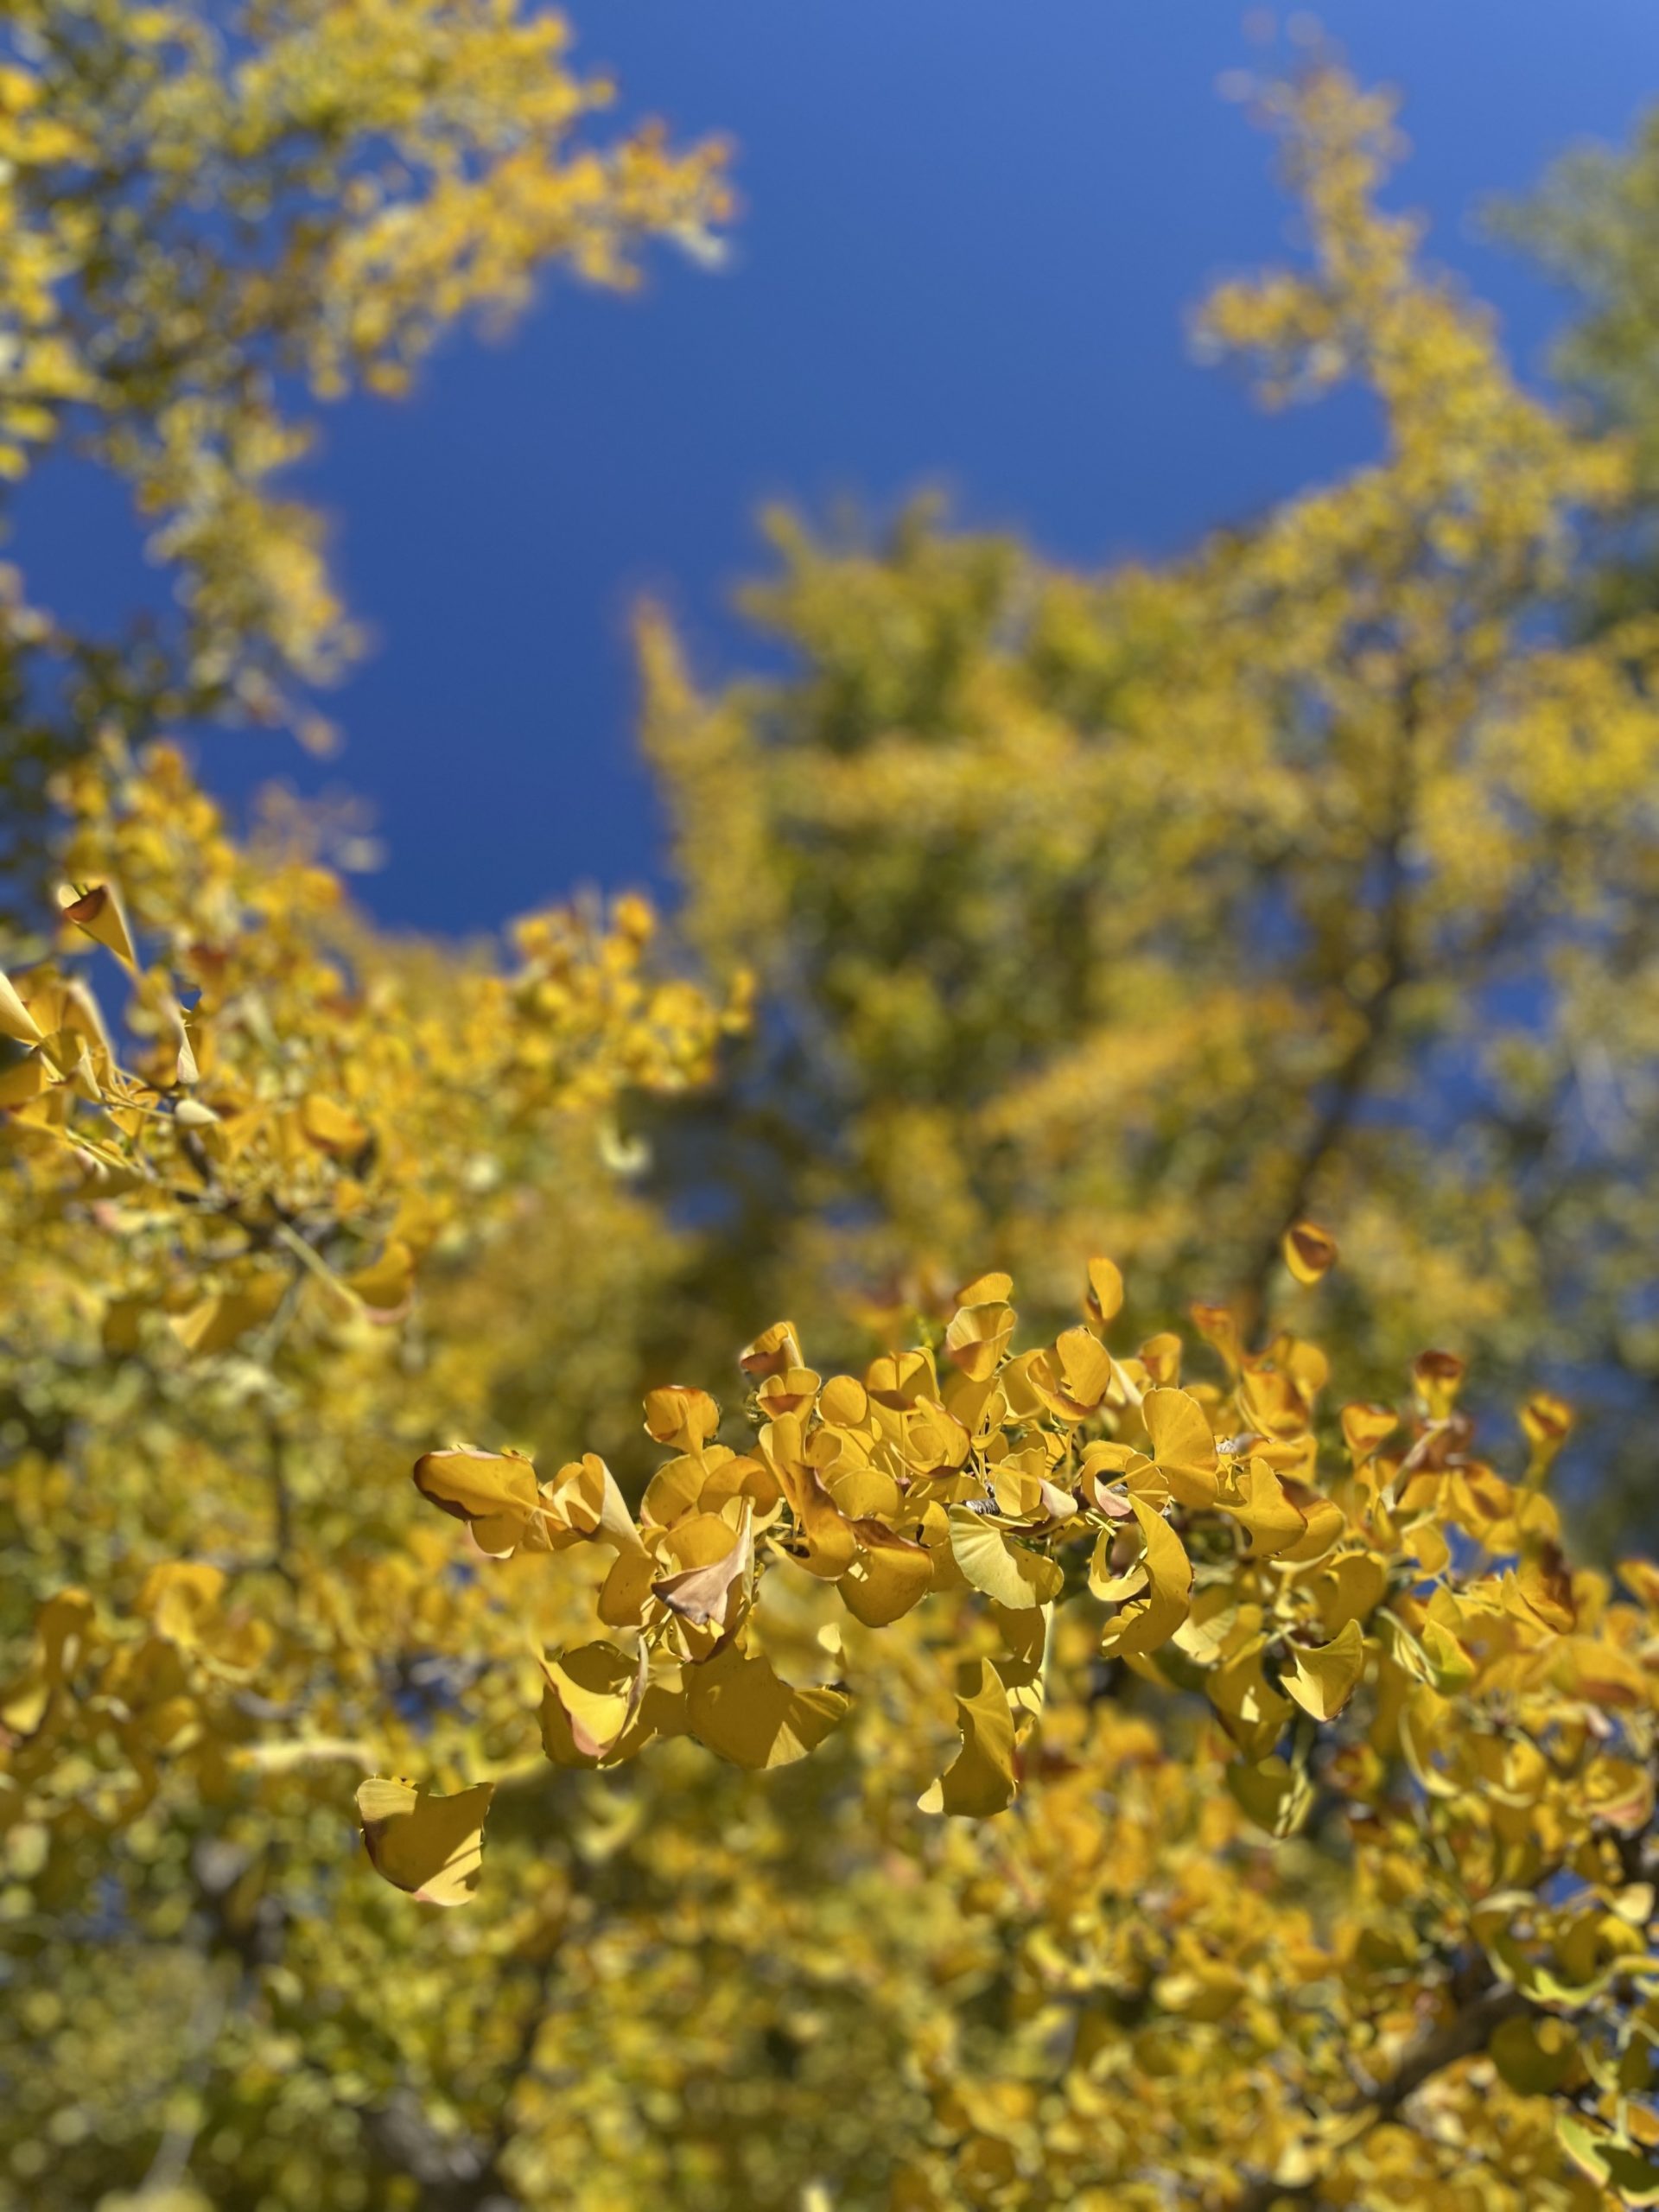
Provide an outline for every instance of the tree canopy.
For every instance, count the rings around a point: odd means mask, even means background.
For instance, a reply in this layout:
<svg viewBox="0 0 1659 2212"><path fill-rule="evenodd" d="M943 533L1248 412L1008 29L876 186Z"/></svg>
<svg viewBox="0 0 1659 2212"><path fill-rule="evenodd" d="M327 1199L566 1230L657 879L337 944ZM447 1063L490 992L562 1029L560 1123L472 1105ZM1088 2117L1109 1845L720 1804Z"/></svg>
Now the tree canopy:
<svg viewBox="0 0 1659 2212"><path fill-rule="evenodd" d="M683 906L568 898L460 948L386 930L347 893L335 817L276 794L238 823L176 739L214 717L295 715L350 641L311 516L271 482L344 382L396 390L450 323L518 305L544 264L619 283L653 234L701 243L727 212L719 154L642 134L594 149L561 21L497 0L177 9L41 0L7 21L3 449L17 471L60 436L129 477L181 586L179 620L124 640L68 639L16 591L0 1074L0 2204L48 2212L624 2212L662 2202L695 2212L1283 2212L1294 2206L1567 2212L1657 2202L1659 1569L1617 1535L1649 1427L1656 849L1651 613L1592 590L1646 499L1637 440L1522 388L1491 325L1382 202L1395 111L1327 61L1261 98L1308 224L1306 263L1219 288L1199 328L1280 401L1357 379L1379 406L1378 458L1169 562L1082 577L918 510L875 546L778 523L781 570L749 605L791 652L784 673L713 687L658 613L641 617L645 734L672 810Z"/></svg>

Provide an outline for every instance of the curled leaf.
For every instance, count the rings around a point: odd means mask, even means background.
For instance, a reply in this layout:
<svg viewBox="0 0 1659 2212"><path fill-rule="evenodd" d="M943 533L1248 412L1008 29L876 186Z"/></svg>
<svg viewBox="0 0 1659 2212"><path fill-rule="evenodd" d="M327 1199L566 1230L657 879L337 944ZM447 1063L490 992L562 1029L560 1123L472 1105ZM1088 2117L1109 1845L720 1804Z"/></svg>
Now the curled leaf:
<svg viewBox="0 0 1659 2212"><path fill-rule="evenodd" d="M470 1902L481 1873L483 1830L494 1786L484 1783L452 1796L435 1795L405 1779L373 1777L359 1785L356 1800L367 1851L373 1866L391 1885L429 1904L453 1908Z"/></svg>
<svg viewBox="0 0 1659 2212"><path fill-rule="evenodd" d="M1363 1633L1357 1619L1351 1618L1331 1642L1320 1647L1292 1646L1289 1663L1281 1673L1285 1694L1317 1721L1331 1720L1343 1709L1362 1677L1365 1662Z"/></svg>
<svg viewBox="0 0 1659 2212"><path fill-rule="evenodd" d="M1339 1252L1335 1240L1326 1230L1313 1223L1303 1219L1292 1224L1285 1232L1282 1241L1282 1252L1287 1267L1298 1283L1308 1287L1319 1282L1336 1265Z"/></svg>
<svg viewBox="0 0 1659 2212"><path fill-rule="evenodd" d="M918 1802L922 1812L987 1818L1007 1808L1017 1792L1014 1767L1015 1743L1014 1719L1006 1688L995 1668L987 1662L975 1660L963 1668L957 1696L957 1723L961 1737L961 1749L945 1773L933 1782Z"/></svg>

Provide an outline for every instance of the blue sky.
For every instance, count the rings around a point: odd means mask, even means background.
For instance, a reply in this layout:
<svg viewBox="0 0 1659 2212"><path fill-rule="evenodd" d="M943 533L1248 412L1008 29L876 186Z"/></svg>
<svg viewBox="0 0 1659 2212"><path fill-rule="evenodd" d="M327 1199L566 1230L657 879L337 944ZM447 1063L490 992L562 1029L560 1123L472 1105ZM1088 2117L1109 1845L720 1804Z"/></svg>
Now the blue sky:
<svg viewBox="0 0 1659 2212"><path fill-rule="evenodd" d="M1352 403L1262 418L1233 379L1187 359L1184 322L1207 278L1284 251L1290 234L1264 139L1216 91L1220 74L1258 61L1238 0L573 0L582 60L615 67L627 112L663 114L679 135L728 132L745 207L728 267L715 275L661 256L642 295L623 302L556 282L505 345L451 344L412 401L333 408L308 487L335 518L338 565L378 644L370 663L328 704L347 734L340 759L320 772L278 740L213 738L204 755L209 779L241 790L257 774L351 786L372 799L391 859L362 890L388 920L459 931L582 884L653 880L662 828L633 747L626 610L646 590L677 609L705 675L737 671L749 647L726 601L759 557L753 512L775 498L820 511L848 493L880 515L918 487L943 486L965 521L1019 527L1052 556L1092 566L1129 550L1161 552L1363 455L1368 425ZM1470 218L1487 193L1522 188L1571 139L1622 137L1659 85L1659 9L1644 0L1332 0L1319 12L1361 73L1400 85L1414 151L1395 195L1433 217L1435 252L1497 304L1522 367L1538 370L1560 302L1512 257L1482 243ZM21 500L16 550L41 598L68 614L114 611L114 580L110 491L48 469Z"/></svg>

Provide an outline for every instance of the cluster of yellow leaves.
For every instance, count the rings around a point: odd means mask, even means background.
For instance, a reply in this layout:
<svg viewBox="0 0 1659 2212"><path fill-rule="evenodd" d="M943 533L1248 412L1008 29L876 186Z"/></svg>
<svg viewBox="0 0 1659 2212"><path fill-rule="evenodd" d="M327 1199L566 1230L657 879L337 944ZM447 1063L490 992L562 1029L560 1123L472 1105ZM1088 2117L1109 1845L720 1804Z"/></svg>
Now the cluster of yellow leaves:
<svg viewBox="0 0 1659 2212"><path fill-rule="evenodd" d="M815 1637L879 1702L903 1714L929 1648L957 1649L957 1757L919 1799L924 1813L989 1817L1033 1800L1007 1840L960 1855L968 1891L1013 1923L1040 2016L1133 1984L1151 2012L1072 2018L1064 2119L1013 2078L993 2093L936 2069L949 2160L917 2164L904 2205L1155 2204L1169 2175L1215 2186L1242 2161L1258 2180L1224 2202L1265 2205L1315 2186L1398 2187L1419 2202L1460 2157L1497 2158L1544 2193L1467 2202L1590 2204L1584 2173L1636 2202L1659 2187L1659 2112L1643 2103L1659 2019L1649 1859L1659 1728L1659 1569L1632 1561L1608 1578L1566 1566L1544 1478L1570 1427L1561 1402L1539 1394L1521 1412L1530 1458L1513 1478L1476 1453L1455 1357L1423 1354L1406 1409L1361 1402L1324 1411L1329 1367L1317 1345L1284 1334L1251 1352L1224 1308L1194 1309L1223 1379L1185 1379L1179 1334L1112 1350L1123 1285L1110 1262L1092 1262L1085 1324L1021 1352L1005 1274L967 1285L927 1342L878 1357L860 1377L812 1371L784 1322L746 1350L747 1449L717 1442L720 1408L702 1390L664 1387L646 1399L647 1432L671 1452L631 1513L603 1461L591 1454L540 1484L525 1458L450 1448L422 1458L415 1484L496 1560L543 1551L608 1558L587 1578L604 1637L543 1657L542 1744L556 1765L596 1769L681 1734L752 1769L802 1760L848 1716L853 1685L787 1681L767 1651L809 1590L836 1592L849 1624ZM445 1798L377 1781L359 1795L372 1856L391 1881L438 1904L465 1903L477 1880L488 1789ZM1217 2051L1240 2041L1268 2069L1217 2103ZM1345 1860L1305 1856L1309 1825L1343 1830ZM1071 2196L1054 2172L1058 2150L1077 2189L1111 2174L1126 2196ZM1522 2102L1476 2109L1491 2065ZM1132 2110L1100 2132L1124 2068L1137 2085ZM906 1616L942 1599L943 1626L910 1638ZM1523 2100L1560 2093L1559 2129ZM1324 1233L1300 1224L1300 1250L1329 1255ZM1479 2057L1487 2074L1440 2076Z"/></svg>
<svg viewBox="0 0 1659 2212"><path fill-rule="evenodd" d="M145 1518L192 1555L128 1546L103 1511L80 1508L71 1544L91 1585L48 1591L3 1713L7 1749L0 1826L44 1831L75 1808L108 1827L126 1826L154 1794L162 1754L228 1776L252 1743L258 1759L361 1758L358 1724L319 1685L342 1648L363 1653L413 1600L398 1577L298 1588L308 1548L294 1526L318 1473L318 1431L366 1388L372 1406L419 1337L422 1285L521 1233L526 1186L557 1172L614 1179L620 1103L634 1093L673 1094L705 1077L723 1033L742 1016L652 967L653 916L639 899L617 900L608 923L556 909L518 924L511 968L380 943L351 912L340 880L289 823L280 842L238 845L172 749L156 747L137 764L112 753L67 777L64 957L0 981L0 1017L11 1055L0 1079L9 1285L3 1316L14 1373L27 1374L31 1356L129 1376L136 1434L146 1392L175 1401L153 1442L131 1446L162 1471ZM13 1467L17 1510L29 1529L63 1503L65 1473L49 1456ZM75 947L105 955L129 991L121 1027L105 1016ZM465 1593L450 1592L416 1608L443 1647L464 1648ZM222 1420L266 1504L253 1507L208 1444ZM311 1718L302 1735L258 1724L303 1708ZM188 1503L194 1486L219 1493L206 1521Z"/></svg>
<svg viewBox="0 0 1659 2212"><path fill-rule="evenodd" d="M460 969L435 1001L394 962L365 971L338 876L302 850L282 855L238 847L174 750L156 747L137 765L92 760L65 778L73 826L66 849L65 936L111 951L130 988L124 1021L137 1048L122 1058L86 977L57 961L0 982L0 1022L18 1052L0 1078L5 1141L17 1182L49 1239L55 1218L92 1211L122 1256L100 1279L105 1344L130 1351L151 1315L163 1318L188 1351L221 1352L300 1307L301 1325L397 1320L408 1310L418 1262L512 1180L514 1150L548 1114L607 1108L627 1088L669 1093L704 1077L721 1033L742 1015L646 967L655 918L638 897L618 900L607 931L556 910L518 924L514 970ZM472 1143L459 1150L450 1135L464 1103Z"/></svg>

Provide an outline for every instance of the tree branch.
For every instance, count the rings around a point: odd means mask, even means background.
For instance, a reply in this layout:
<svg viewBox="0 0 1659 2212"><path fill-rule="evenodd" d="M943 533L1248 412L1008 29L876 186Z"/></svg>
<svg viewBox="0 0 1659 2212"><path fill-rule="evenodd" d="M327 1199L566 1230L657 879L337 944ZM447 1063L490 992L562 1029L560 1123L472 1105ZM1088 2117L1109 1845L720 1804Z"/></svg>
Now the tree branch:
<svg viewBox="0 0 1659 2212"><path fill-rule="evenodd" d="M1373 2125L1392 2118L1402 2105L1435 2074L1484 2050L1494 2031L1507 2020L1523 2016L1533 2009L1525 1997L1511 1987L1493 1987L1471 2001L1449 2019L1428 2033L1408 2052L1395 2072L1350 2109L1355 2113L1370 2111ZM1318 2198L1321 2185L1319 2179L1294 2184L1276 2181L1268 2177L1251 2182L1232 2206L1231 2212L1272 2212L1278 2204L1308 2203Z"/></svg>
<svg viewBox="0 0 1659 2212"><path fill-rule="evenodd" d="M1268 1286L1279 1261L1283 1231L1306 1214L1320 1173L1346 1137L1387 1038L1393 1002L1410 975L1409 889L1406 851L1414 815L1416 738L1421 721L1418 678L1413 675L1402 688L1399 740L1394 760L1388 827L1378 854L1382 879L1379 945L1381 974L1358 1006L1362 1029L1334 1075L1332 1090L1311 1134L1295 1160L1281 1216L1263 1241L1241 1287L1245 1325L1252 1325L1265 1306Z"/></svg>

